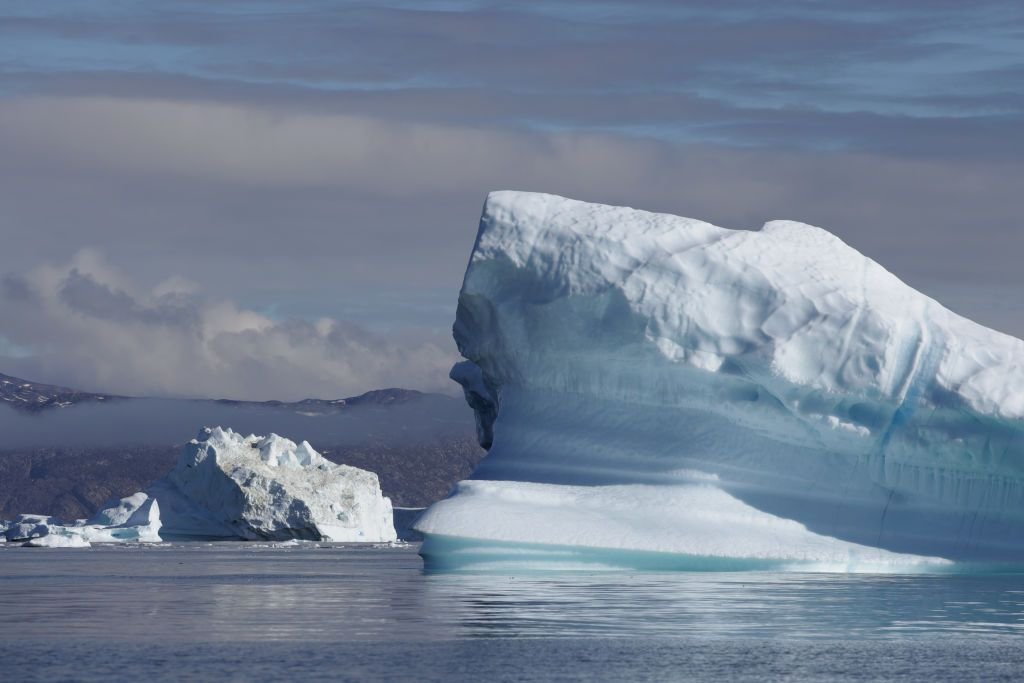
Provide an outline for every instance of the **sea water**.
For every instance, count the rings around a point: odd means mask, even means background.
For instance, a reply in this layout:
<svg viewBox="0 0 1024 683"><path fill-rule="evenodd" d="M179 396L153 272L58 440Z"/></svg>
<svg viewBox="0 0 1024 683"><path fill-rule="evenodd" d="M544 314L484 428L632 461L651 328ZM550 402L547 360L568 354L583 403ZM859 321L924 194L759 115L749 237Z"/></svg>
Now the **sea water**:
<svg viewBox="0 0 1024 683"><path fill-rule="evenodd" d="M425 574L415 547L358 547L324 544L218 543L66 549L0 548L0 679L6 681L53 680L351 680L355 681L550 680L1011 680L1024 677L1024 574L877 575L747 572L570 572L527 574Z"/></svg>

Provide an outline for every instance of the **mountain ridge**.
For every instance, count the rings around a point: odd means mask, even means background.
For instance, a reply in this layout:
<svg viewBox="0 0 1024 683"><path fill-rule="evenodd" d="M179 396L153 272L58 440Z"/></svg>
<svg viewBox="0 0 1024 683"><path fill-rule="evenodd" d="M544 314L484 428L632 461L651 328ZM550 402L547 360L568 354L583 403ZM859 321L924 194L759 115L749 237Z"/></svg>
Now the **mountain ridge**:
<svg viewBox="0 0 1024 683"><path fill-rule="evenodd" d="M0 403L5 403L15 409L28 412L40 412L45 410L67 408L78 404L114 401L143 400L155 397L135 396L88 392L63 386L31 381L0 372ZM324 399L308 398L296 401L283 401L277 400L257 401L217 398L170 398L164 400L197 401L210 401L221 405L240 406L257 406L326 414L337 412L356 406L383 406L410 403L426 397L456 400L452 397L444 394L395 387L370 390L355 396L336 399Z"/></svg>

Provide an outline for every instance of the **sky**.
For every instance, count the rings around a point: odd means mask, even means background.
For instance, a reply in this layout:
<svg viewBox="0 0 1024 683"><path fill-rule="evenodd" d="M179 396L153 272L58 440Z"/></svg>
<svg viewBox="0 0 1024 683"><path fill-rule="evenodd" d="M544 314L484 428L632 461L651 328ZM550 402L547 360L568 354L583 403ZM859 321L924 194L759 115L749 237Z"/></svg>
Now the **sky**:
<svg viewBox="0 0 1024 683"><path fill-rule="evenodd" d="M940 0L781 0L777 2L258 2L252 1L139 3L108 1L5 2L0 7L0 372L95 391L143 395L286 399L347 396L387 385L453 393L446 371L458 356L450 337L457 293L488 190L533 190L699 218L730 228L755 229L772 219L794 219L823 227L956 311L1011 334L1024 334L1024 3Z"/></svg>

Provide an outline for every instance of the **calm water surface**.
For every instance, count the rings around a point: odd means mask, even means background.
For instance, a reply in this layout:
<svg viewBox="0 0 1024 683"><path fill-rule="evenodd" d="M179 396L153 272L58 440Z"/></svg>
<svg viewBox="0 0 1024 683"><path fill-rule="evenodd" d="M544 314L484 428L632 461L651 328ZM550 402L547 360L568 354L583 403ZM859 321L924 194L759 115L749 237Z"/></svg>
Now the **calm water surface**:
<svg viewBox="0 0 1024 683"><path fill-rule="evenodd" d="M751 573L579 573L516 575L425 575L414 547L396 548L222 543L98 548L83 550L0 548L0 679L5 680L705 680L1024 680L1024 575L859 575Z"/></svg>

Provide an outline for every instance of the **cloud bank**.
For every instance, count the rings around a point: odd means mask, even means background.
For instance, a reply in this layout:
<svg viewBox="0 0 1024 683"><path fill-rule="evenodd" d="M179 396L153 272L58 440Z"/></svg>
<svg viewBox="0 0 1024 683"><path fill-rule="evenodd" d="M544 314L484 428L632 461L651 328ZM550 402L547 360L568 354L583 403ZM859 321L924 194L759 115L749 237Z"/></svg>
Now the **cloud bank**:
<svg viewBox="0 0 1024 683"><path fill-rule="evenodd" d="M1024 162L954 154L920 157L860 150L838 154L804 150L683 143L592 132L514 130L466 125L406 122L340 113L312 113L268 106L110 97L26 97L0 102L0 149L8 163L0 167L0 185L7 212L0 221L17 239L19 251L52 257L54 250L100 244L117 264L138 264L137 279L176 272L235 299L266 289L282 299L305 297L325 309L342 302L334 317L360 317L359 302L437 326L448 324L483 198L491 189L528 189L697 217L728 227L757 229L767 220L788 218L823 226L924 289L931 281L955 279L1021 286L1017 254L1024 250L1024 233L1019 228L1024 202L1019 188ZM406 310L393 309L396 292L413 298L426 292L431 296ZM278 265L251 277L253 263L273 255ZM0 269L14 267L15 253L0 257Z"/></svg>
<svg viewBox="0 0 1024 683"><path fill-rule="evenodd" d="M67 265L38 267L22 275L7 275L0 283L0 315L9 344L33 349L32 355L0 358L8 372L43 381L50 379L82 389L122 394L295 400L309 397L338 398L381 387L400 386L452 393L451 385L444 378L456 355L447 339L427 333L411 336L386 336L331 318L276 320L228 301L208 298L188 282L171 278L146 291L136 286L109 265L94 251L81 251Z"/></svg>

